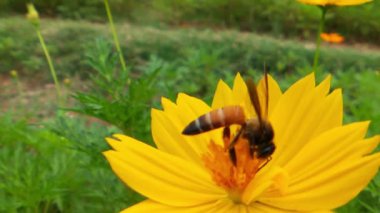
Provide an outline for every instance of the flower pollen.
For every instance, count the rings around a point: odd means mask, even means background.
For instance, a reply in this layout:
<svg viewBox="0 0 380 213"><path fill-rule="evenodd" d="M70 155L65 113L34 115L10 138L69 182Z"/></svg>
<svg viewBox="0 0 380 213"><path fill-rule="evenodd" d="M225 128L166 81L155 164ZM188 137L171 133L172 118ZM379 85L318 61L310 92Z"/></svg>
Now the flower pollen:
<svg viewBox="0 0 380 213"><path fill-rule="evenodd" d="M266 160L262 160L255 157L251 157L249 153L249 144L247 140L240 137L234 146L236 155L236 167L232 162L230 157L228 148L229 146L229 141L225 141L223 145L216 144L213 140L208 144L209 152L204 154L202 157L202 159L205 165L209 170L215 183L219 186L225 189L229 194L231 199L236 202L240 202L240 197L246 187L255 176L258 171L259 171L260 167Z"/></svg>

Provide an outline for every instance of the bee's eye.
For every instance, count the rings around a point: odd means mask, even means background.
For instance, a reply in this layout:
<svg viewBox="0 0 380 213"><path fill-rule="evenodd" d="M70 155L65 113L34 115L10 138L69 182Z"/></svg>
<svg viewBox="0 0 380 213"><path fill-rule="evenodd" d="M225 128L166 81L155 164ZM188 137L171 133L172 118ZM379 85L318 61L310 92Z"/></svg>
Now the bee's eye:
<svg viewBox="0 0 380 213"><path fill-rule="evenodd" d="M261 147L260 152L258 154L259 156L257 157L261 158L265 158L273 154L273 153L275 149L275 145L272 143L268 143L270 144L266 144L266 145Z"/></svg>

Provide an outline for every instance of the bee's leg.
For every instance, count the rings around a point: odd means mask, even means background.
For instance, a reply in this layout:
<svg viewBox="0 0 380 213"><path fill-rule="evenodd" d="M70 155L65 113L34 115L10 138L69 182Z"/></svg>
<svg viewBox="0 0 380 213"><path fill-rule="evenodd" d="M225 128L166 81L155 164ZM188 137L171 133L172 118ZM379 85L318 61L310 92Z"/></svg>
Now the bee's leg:
<svg viewBox="0 0 380 213"><path fill-rule="evenodd" d="M229 144L228 148L229 152L229 156L234 166L238 165L237 164L237 158L234 146L238 140L243 131L244 127L243 125L238 131L237 133Z"/></svg>
<svg viewBox="0 0 380 213"><path fill-rule="evenodd" d="M228 149L230 159L234 166L236 166L237 158L236 159L236 154L235 150L233 146L231 148L231 135L229 126L226 126L223 130L223 139L225 151L227 151ZM236 143L235 141L234 143Z"/></svg>
<svg viewBox="0 0 380 213"><path fill-rule="evenodd" d="M249 141L249 153L251 158L253 158L254 157L254 153L256 150L254 141Z"/></svg>
<svg viewBox="0 0 380 213"><path fill-rule="evenodd" d="M235 148L233 147L229 149L229 155L230 159L234 166L237 166L237 158L235 150Z"/></svg>
<svg viewBox="0 0 380 213"><path fill-rule="evenodd" d="M232 149L239 138L244 128L244 126L241 126L243 127L239 129L237 133L234 137L229 145L228 149Z"/></svg>
<svg viewBox="0 0 380 213"><path fill-rule="evenodd" d="M272 157L268 157L266 160L266 162L262 165L261 165L257 171L258 172L265 166L269 163L270 160L271 162Z"/></svg>
<svg viewBox="0 0 380 213"><path fill-rule="evenodd" d="M224 148L226 152L229 147L231 140L230 130L229 126L226 126L223 130L223 136Z"/></svg>

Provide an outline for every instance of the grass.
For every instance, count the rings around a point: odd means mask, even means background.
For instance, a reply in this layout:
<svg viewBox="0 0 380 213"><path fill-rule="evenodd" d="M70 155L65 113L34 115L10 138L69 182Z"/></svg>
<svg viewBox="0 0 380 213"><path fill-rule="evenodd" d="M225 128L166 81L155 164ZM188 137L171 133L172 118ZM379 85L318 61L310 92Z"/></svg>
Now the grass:
<svg viewBox="0 0 380 213"><path fill-rule="evenodd" d="M265 35L260 35L249 33L240 33L236 31L219 31L218 33L208 30L178 29L160 29L149 27L143 27L125 24L121 24L117 26L120 39L121 48L129 65L140 65L149 60L151 56L167 61L180 60L185 61L191 58L198 57L203 61L203 66L212 71L221 73L227 70L233 70L262 69L264 63L268 65L268 70L280 73L292 72L297 68L307 68L313 59L314 48L312 44L289 40L285 42L283 40L273 39ZM91 68L84 62L84 55L79 53L83 53L93 42L95 38L102 37L106 38L110 36L107 25L78 21L47 20L42 22L42 33L45 37L47 45L55 62L57 71L60 78L75 75L86 76ZM16 69L27 75L35 75L41 69L47 69L46 65L32 27L21 17L3 19L0 24L0 57L4 60L0 61L1 73L8 72L12 69ZM330 46L325 45L322 49L320 62L324 71L380 69L380 53L376 49L372 50L361 47L362 51L357 51L358 48ZM223 58L225 62L221 64L213 63L219 58ZM186 62L192 64L191 60Z"/></svg>
<svg viewBox="0 0 380 213"><path fill-rule="evenodd" d="M54 91L51 87L46 63L32 28L21 17L11 17L0 21L0 64L2 76L0 97L2 109L0 120L0 211L7 212L116 212L143 199L122 184L111 171L101 154L107 147L103 138L117 132L127 133L143 141L153 142L150 135L150 107L160 108L160 97L164 96L174 100L178 92L185 92L210 102L217 80L223 77L230 85L237 70L252 76L262 75L263 64L281 83L281 88L286 88L298 78L310 72L313 50L312 44L289 40L285 41L274 39L267 36L233 31L219 31L184 29L161 29L124 24L117 27L121 39L121 45L131 76L123 76L117 61L117 56L109 42L110 36L105 25L80 21L44 20L42 24L42 32L57 68L60 79L71 78L72 85L66 87L64 94L69 100L67 107L73 108L82 115L56 109ZM334 73L333 88L343 87L344 91L345 122L371 119L370 135L380 132L380 97L377 91L380 80L380 53L375 50L345 46L326 46L322 48L321 71L317 77L319 82L327 73ZM358 197L337 212L347 212L380 211L379 174ZM18 69L21 82L22 94L17 93L15 85L5 77L11 69Z"/></svg>
<svg viewBox="0 0 380 213"><path fill-rule="evenodd" d="M1 116L1 134L0 139L1 143L0 160L0 179L2 183L0 187L0 212L114 212L120 209L128 203L133 203L141 199L121 184L110 170L100 154L102 150L107 148L103 138L115 130L94 124L87 124L78 118L74 119L59 117L56 121L48 123L42 123L37 127L30 126L24 121L13 121L10 114Z"/></svg>

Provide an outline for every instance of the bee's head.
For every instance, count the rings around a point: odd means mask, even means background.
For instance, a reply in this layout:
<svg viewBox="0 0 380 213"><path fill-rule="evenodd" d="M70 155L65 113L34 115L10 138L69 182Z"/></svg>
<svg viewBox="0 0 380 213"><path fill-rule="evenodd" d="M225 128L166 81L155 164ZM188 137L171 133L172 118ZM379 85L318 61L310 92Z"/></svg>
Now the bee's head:
<svg viewBox="0 0 380 213"><path fill-rule="evenodd" d="M261 124L261 127L260 142L258 143L263 144L264 144L272 141L274 137L274 132L272 126L269 122L265 121L264 120Z"/></svg>

